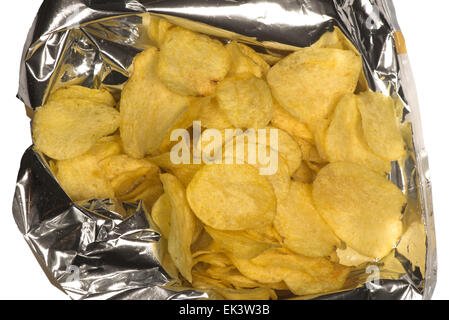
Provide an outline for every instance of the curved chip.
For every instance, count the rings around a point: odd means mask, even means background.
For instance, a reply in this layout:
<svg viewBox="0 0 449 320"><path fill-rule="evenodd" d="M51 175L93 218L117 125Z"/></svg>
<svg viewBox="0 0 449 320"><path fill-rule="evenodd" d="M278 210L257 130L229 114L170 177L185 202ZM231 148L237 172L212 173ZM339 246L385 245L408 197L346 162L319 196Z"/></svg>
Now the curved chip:
<svg viewBox="0 0 449 320"><path fill-rule="evenodd" d="M272 299L273 300L277 300L277 296L274 290L267 288L240 289L220 288L213 289L226 299L229 300L268 300Z"/></svg>
<svg viewBox="0 0 449 320"><path fill-rule="evenodd" d="M170 199L167 193L165 193L159 197L159 198L154 204L151 210L151 216L153 220L159 228L163 237L168 239L170 234L170 221L171 213L172 209Z"/></svg>
<svg viewBox="0 0 449 320"><path fill-rule="evenodd" d="M357 105L361 115L363 131L366 141L373 152L383 159L390 161L395 161L400 159L405 153L405 144L401 135L397 119L395 113L395 103L393 99L380 93L370 92L365 92L357 95Z"/></svg>
<svg viewBox="0 0 449 320"><path fill-rule="evenodd" d="M94 103L108 106L113 107L115 106L116 102L112 95L108 91L104 89L93 89L85 87L73 85L75 86L72 86L61 88L51 93L49 97L48 102L57 101L61 102L65 102L70 99L83 99L88 100Z"/></svg>
<svg viewBox="0 0 449 320"><path fill-rule="evenodd" d="M133 70L129 80L125 85L122 94L120 109L121 122L120 125L120 131L125 151L129 155L135 158L142 158L148 154L153 154L157 153L159 147L170 130L188 109L191 100L186 97L178 95L170 91L159 79L156 73L156 68L159 58L159 54L157 49L153 47L148 49L136 56L133 62Z"/></svg>
<svg viewBox="0 0 449 320"><path fill-rule="evenodd" d="M277 150L282 157L287 162L289 169L289 176L293 175L300 166L302 162L302 152L297 142L286 132L282 130L278 129L278 137L277 146L272 144L268 138L270 136L268 133L267 138L268 145L273 149ZM268 127L267 131L269 134L271 129L277 129L273 127Z"/></svg>
<svg viewBox="0 0 449 320"><path fill-rule="evenodd" d="M288 112L283 108L275 101L274 106L274 111L273 116L271 121L271 125L275 127L283 130L291 136L298 142L304 140L311 143L314 143L314 137L312 133L306 125L296 119Z"/></svg>
<svg viewBox="0 0 449 320"><path fill-rule="evenodd" d="M174 164L171 160L170 156L170 152L169 152L153 157L149 158L149 160L157 165L162 169L172 174L178 178L186 188L190 182L193 178L196 173L203 167L203 164L193 164L191 161L191 164Z"/></svg>
<svg viewBox="0 0 449 320"><path fill-rule="evenodd" d="M235 41L233 41L226 45L226 49L227 49L230 55L232 63L229 72L229 76L235 75L249 73L259 78L265 75L268 71L270 67L254 50L247 46L239 43Z"/></svg>
<svg viewBox="0 0 449 320"><path fill-rule="evenodd" d="M200 98L195 102L201 105L201 107L199 115L198 120L201 121L201 126L205 128L221 130L222 129L233 128L232 123L228 119L224 111L219 108L218 103L215 98L207 97L203 97L205 98Z"/></svg>
<svg viewBox="0 0 449 320"><path fill-rule="evenodd" d="M223 165L214 164L206 166L197 173L187 188L187 197L193 211L202 222L218 230L243 230L251 228L260 228L271 224L274 218L276 207L276 200L273 188L267 178L260 175L257 169L249 165Z"/></svg>
<svg viewBox="0 0 449 320"><path fill-rule="evenodd" d="M114 191L109 181L105 175L102 168L99 164L105 158L119 154L121 150L119 143L115 137L106 137L101 139L86 153L73 159L56 161L56 178L70 198L75 201L94 199L114 198Z"/></svg>
<svg viewBox="0 0 449 320"><path fill-rule="evenodd" d="M175 26L163 19L154 16L150 16L150 18L148 30L148 36L153 43L160 48L160 47L164 41L168 31Z"/></svg>
<svg viewBox="0 0 449 320"><path fill-rule="evenodd" d="M161 46L160 57L158 65L158 74L163 83L169 88L175 92L182 95L199 96L205 96L214 94L217 82L223 80L228 73L231 63L229 54L221 42L212 39L208 36L190 31L179 27L175 27L167 32L164 42Z"/></svg>
<svg viewBox="0 0 449 320"><path fill-rule="evenodd" d="M257 135L252 136L252 132L248 131L233 138L233 140L229 141L225 144L223 154L224 158L223 162L227 164L231 163L238 164L249 164L259 169L260 175L263 171L272 185L278 202L284 199L288 196L291 181L290 176L290 168L287 161L283 157L278 150L272 148L264 144L253 143L252 138L254 137L258 139ZM265 159L260 158L261 152L267 158Z"/></svg>
<svg viewBox="0 0 449 320"><path fill-rule="evenodd" d="M372 152L365 140L362 129L361 117L357 107L355 95L349 94L342 98L336 108L334 115L326 134L325 143L326 154L330 162L335 162L344 161L356 163L363 165L377 172L382 173L390 172L391 168L390 162L381 158Z"/></svg>
<svg viewBox="0 0 449 320"><path fill-rule="evenodd" d="M74 158L85 153L101 138L115 132L118 128L120 115L113 107L93 101L85 99L73 99L61 100L58 98L37 109L33 121L33 139L36 146L41 152L54 159L59 160L64 160Z"/></svg>
<svg viewBox="0 0 449 320"><path fill-rule="evenodd" d="M192 283L192 276L191 271L193 264L191 251L190 247L192 243L197 225L196 219L189 207L186 197L185 189L177 178L169 174L162 174L161 179L165 191L169 198L172 209L170 219L170 231L168 239L168 251L173 260L174 263L185 279Z"/></svg>
<svg viewBox="0 0 449 320"><path fill-rule="evenodd" d="M218 85L216 96L220 108L225 114L234 127L241 128L261 128L266 127L272 118L273 114L273 101L270 90L267 84L264 80L247 74L240 76L227 78Z"/></svg>
<svg viewBox="0 0 449 320"><path fill-rule="evenodd" d="M321 293L339 289L343 286L351 269L332 263L328 260L324 258L311 258L294 254L284 249L270 249L253 259L240 259L231 256L231 259L238 270L244 275L249 278L264 284L277 283L283 281L294 294L303 295Z"/></svg>
<svg viewBox="0 0 449 320"><path fill-rule="evenodd" d="M263 252L275 246L273 243L265 241L260 241L255 239L251 237L243 231L228 231L216 230L209 227L204 227L209 234L214 240L216 244L224 250L230 253L234 256L238 258L247 259L251 259L257 256Z"/></svg>
<svg viewBox="0 0 449 320"><path fill-rule="evenodd" d="M316 48L302 48L282 60L270 69L267 79L275 99L289 112L299 120L309 123L317 119L324 119L330 115L341 96L347 93L353 93L356 88L358 80L362 70L362 63L361 58L351 51L347 50Z"/></svg>
<svg viewBox="0 0 449 320"><path fill-rule="evenodd" d="M402 192L392 183L383 176L362 166L346 162L331 163L320 171L313 185L313 196L314 204L324 219L333 230L337 236L349 246L363 255L375 258L381 258L388 254L397 243L402 233L401 212L406 200Z"/></svg>
<svg viewBox="0 0 449 320"><path fill-rule="evenodd" d="M275 228L284 239L284 245L289 249L299 254L311 257L322 257L331 256L340 242L336 237L332 230L322 218L313 205L312 194L312 186L296 182L292 182L288 198L278 203L276 217L274 221Z"/></svg>

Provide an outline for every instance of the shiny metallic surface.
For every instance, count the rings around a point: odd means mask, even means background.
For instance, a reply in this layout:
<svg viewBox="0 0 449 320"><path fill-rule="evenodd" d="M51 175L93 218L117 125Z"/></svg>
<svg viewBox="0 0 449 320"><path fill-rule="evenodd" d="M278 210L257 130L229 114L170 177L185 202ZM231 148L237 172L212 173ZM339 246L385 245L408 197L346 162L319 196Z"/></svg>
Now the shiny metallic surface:
<svg viewBox="0 0 449 320"><path fill-rule="evenodd" d="M408 59L391 0L193 0L189 1L175 0L152 1L148 0L46 0L39 11L26 41L21 67L19 97L29 109L33 109L43 104L50 93L60 87L75 84L96 88L106 88L118 97L128 77L128 70L135 55L150 45L144 30L149 18L148 14L161 15L170 21L224 39L234 38L247 43L260 52L284 56L296 48L311 45L325 32L338 27L362 55L367 84L372 89L392 96L404 105L404 132L409 150L408 159L394 165L389 178L408 195L408 205L404 210L404 234L400 242L390 255L377 262L380 280L371 282L369 265L362 265L352 272L346 285L341 291L319 297L300 297L319 299L430 299L436 283L436 252L430 178L427 157L423 143L416 92ZM159 260L160 236L148 220L141 204L118 204L111 200L98 199L83 203L73 203L61 188L51 172L44 156L30 148L25 152L18 178L13 206L13 214L20 231L52 283L74 299L197 299L218 298L212 293L200 292L184 288L166 273Z"/></svg>

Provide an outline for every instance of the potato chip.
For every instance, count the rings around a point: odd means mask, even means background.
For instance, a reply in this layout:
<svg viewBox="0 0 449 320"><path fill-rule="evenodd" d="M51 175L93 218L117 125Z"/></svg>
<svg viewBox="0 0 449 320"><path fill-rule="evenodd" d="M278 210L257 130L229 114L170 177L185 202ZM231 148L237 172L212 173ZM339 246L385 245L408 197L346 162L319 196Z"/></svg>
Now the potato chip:
<svg viewBox="0 0 449 320"><path fill-rule="evenodd" d="M269 299L277 300L277 295L272 289L266 288L241 289L230 289L218 288L214 290L225 298L225 299L230 300L271 300Z"/></svg>
<svg viewBox="0 0 449 320"><path fill-rule="evenodd" d="M204 289L210 289L217 290L218 288L222 288L226 289L228 285L223 282L225 281L218 280L211 277L195 269L192 272L192 277L193 279L192 284L193 288Z"/></svg>
<svg viewBox="0 0 449 320"><path fill-rule="evenodd" d="M264 287L264 286L242 275L238 270L233 267L229 270L223 269L225 268L212 266L206 269L206 274L215 279L218 279L223 281L230 287L237 289L246 289L251 288Z"/></svg>
<svg viewBox="0 0 449 320"><path fill-rule="evenodd" d="M99 162L99 165L102 169L105 176L110 182L114 190L115 195L120 201L135 202L142 199L148 207L151 207L163 192L162 185L159 178L160 170L156 165L145 159L134 159L126 155L113 155Z"/></svg>
<svg viewBox="0 0 449 320"><path fill-rule="evenodd" d="M279 244L283 241L281 237L275 229L273 225L272 225L267 226L262 228L252 229L245 230L244 233L251 238L257 241L266 242L273 244Z"/></svg>
<svg viewBox="0 0 449 320"><path fill-rule="evenodd" d="M87 153L72 159L57 161L56 166L57 170L56 174L56 178L70 198L75 201L94 199L114 198L114 191L109 181L103 172L103 170L99 164L104 158L120 153L120 146L115 137L108 137L99 140Z"/></svg>
<svg viewBox="0 0 449 320"><path fill-rule="evenodd" d="M228 75L232 76L233 75L245 74L248 73L260 78L265 75L268 71L270 67L254 50L247 46L239 43L235 41L231 41L226 47L230 55L232 63Z"/></svg>
<svg viewBox="0 0 449 320"><path fill-rule="evenodd" d="M186 97L178 95L170 91L159 79L156 73L156 68L159 57L158 49L152 47L137 55L134 60L132 73L122 92L120 111L121 118L120 131L126 153L135 158L142 158L148 154L155 154L166 136L171 129L188 109L191 100Z"/></svg>
<svg viewBox="0 0 449 320"><path fill-rule="evenodd" d="M375 258L381 258L388 254L397 243L402 233L401 211L406 201L405 197L400 190L383 176L362 166L346 162L330 164L320 171L313 185L313 199L316 207L324 219L334 231L337 236L349 246L363 255Z"/></svg>
<svg viewBox="0 0 449 320"><path fill-rule="evenodd" d="M198 103L196 103L196 99L192 99L188 108L183 114L181 114L176 122L170 129L166 135L158 149L159 152L162 153L169 152L176 143L177 142L171 141L171 135L174 130L181 129L186 129L193 126L193 122L198 120L202 105Z"/></svg>
<svg viewBox="0 0 449 320"><path fill-rule="evenodd" d="M295 171L299 168L302 162L302 153L300 147L296 141L286 132L278 128L278 137L277 146L272 144L268 138L271 134L267 134L267 145L273 149L278 151L284 160L286 160L289 170L289 176L293 175ZM272 132L269 130L277 128L271 127L267 127L267 133Z"/></svg>
<svg viewBox="0 0 449 320"><path fill-rule="evenodd" d="M324 258L310 258L294 254L284 249L272 249L263 253L254 259L249 260L232 257L230 258L241 273L249 278L262 283L278 283L284 281L288 287L294 294L301 295L321 293L339 289L343 286L349 273L350 269L331 262Z"/></svg>
<svg viewBox="0 0 449 320"><path fill-rule="evenodd" d="M266 145L250 143L249 139L250 133L247 132L235 137L232 141L228 141L225 145L223 153L224 158L223 163L229 163L240 164L247 163L259 169L259 173L265 169L266 177L273 186L276 197L279 201L285 199L288 195L291 181L290 178L290 169L287 161L279 153L279 151L273 149ZM259 148L265 148L265 154L269 159L265 164L261 161ZM273 161L273 155L277 155L277 161ZM232 144L234 148L230 148Z"/></svg>
<svg viewBox="0 0 449 320"><path fill-rule="evenodd" d="M273 117L271 121L271 125L275 127L283 130L286 132L298 142L304 140L313 144L314 142L314 137L312 133L305 124L301 122L296 119L276 102L274 104L274 110Z"/></svg>
<svg viewBox="0 0 449 320"><path fill-rule="evenodd" d="M142 168L154 172L155 174L159 174L159 170L157 166L151 162L145 159L135 159L123 154L118 155L114 155L109 157L104 158L99 164L103 170L104 174L109 180L113 180L122 174L126 172L130 172L135 171Z"/></svg>
<svg viewBox="0 0 449 320"><path fill-rule="evenodd" d="M328 48L339 49L343 50L346 49L343 42L341 37L340 36L341 32L337 32L338 29L335 30L331 32L326 32L321 36L319 40L312 45L311 48Z"/></svg>
<svg viewBox="0 0 449 320"><path fill-rule="evenodd" d="M365 92L357 95L357 105L361 115L363 131L366 141L373 152L383 159L390 161L395 161L400 159L405 153L405 145L400 132L398 124L398 120L395 115L395 103L393 99L380 93L369 92Z"/></svg>
<svg viewBox="0 0 449 320"><path fill-rule="evenodd" d="M298 119L308 124L315 120L327 118L331 113L337 102L345 93L352 93L356 88L359 76L362 70L362 63L361 58L351 51L335 49L307 48L302 48L282 60L270 69L267 79L275 99L289 112Z"/></svg>
<svg viewBox="0 0 449 320"><path fill-rule="evenodd" d="M301 255L312 257L323 257L330 256L335 250L340 243L331 229L316 210L313 204L312 195L312 185L304 184L294 181L291 185L289 197L285 200L278 203L276 217L274 221L275 228L284 239L283 243L285 247Z"/></svg>
<svg viewBox="0 0 449 320"><path fill-rule="evenodd" d="M170 89L177 93L182 95L199 96L206 96L214 94L217 82L223 80L229 71L231 63L230 55L223 45L218 40L214 40L205 35L193 32L179 27L175 27L167 32L165 39L161 47L160 59L158 65L158 74L163 83Z"/></svg>
<svg viewBox="0 0 449 320"><path fill-rule="evenodd" d="M113 187L115 195L118 197L122 197L130 193L134 190L145 181L146 176L150 170L142 167L133 171L124 172L110 181L112 187ZM159 174L159 170L156 166L157 174Z"/></svg>
<svg viewBox="0 0 449 320"><path fill-rule="evenodd" d="M312 123L309 124L309 127L314 136L315 146L315 147L318 152L320 158L323 159L328 159L328 157L326 151L326 138L328 129L330 124L330 120L326 119L318 119Z"/></svg>
<svg viewBox="0 0 449 320"><path fill-rule="evenodd" d="M170 230L170 223L171 213L172 209L170 199L167 193L165 193L159 197L159 198L154 204L151 210L151 216L154 222L160 230L163 237L167 239L169 238Z"/></svg>
<svg viewBox="0 0 449 320"><path fill-rule="evenodd" d="M267 178L260 175L257 169L249 165L222 165L214 164L205 166L195 176L187 188L187 197L192 209L198 218L204 223L218 230L243 230L251 228L260 228L271 224L274 218L276 207L276 200L273 188Z"/></svg>
<svg viewBox="0 0 449 320"><path fill-rule="evenodd" d="M272 118L273 114L273 101L269 87L265 81L247 74L236 77L229 77L218 84L216 96L220 108L225 114L234 127L241 128L261 128L266 127Z"/></svg>
<svg viewBox="0 0 449 320"><path fill-rule="evenodd" d="M168 240L164 238L160 238L158 243L159 245L156 252L155 253L158 260L161 264L164 270L168 275L174 279L178 279L179 273L179 272L171 257L169 252L168 251Z"/></svg>
<svg viewBox="0 0 449 320"><path fill-rule="evenodd" d="M328 158L330 162L346 161L361 164L374 170L380 173L385 173L391 171L391 166L389 161L384 160L373 153L366 142L363 134L360 114L357 108L355 95L349 94L342 99L337 106L332 120L326 135L325 147Z"/></svg>
<svg viewBox="0 0 449 320"><path fill-rule="evenodd" d="M33 140L37 148L46 155L57 160L65 160L77 157L85 153L101 138L115 132L119 125L119 113L112 107L89 100L85 99L72 99L62 100L58 99L48 103L42 107L37 108L33 121Z"/></svg>
<svg viewBox="0 0 449 320"><path fill-rule="evenodd" d="M161 179L165 191L169 198L172 209L170 219L170 231L168 241L168 251L175 265L186 280L192 283L192 276L191 272L192 266L192 257L190 247L193 241L194 234L197 227L196 223L196 219L189 207L186 197L185 189L179 180L171 174L162 174Z"/></svg>
<svg viewBox="0 0 449 320"><path fill-rule="evenodd" d="M235 257L245 259L251 259L257 256L268 249L273 247L273 244L269 242L256 240L250 237L243 231L228 231L216 230L206 226L206 230L211 236L219 247L235 256Z"/></svg>
<svg viewBox="0 0 449 320"><path fill-rule="evenodd" d="M201 122L202 127L207 128L215 129L219 130L229 128L233 128L232 124L227 118L226 114L219 108L218 103L215 98L206 97L204 98L198 98L196 103L198 103L202 106L199 114L198 121L202 121Z"/></svg>
<svg viewBox="0 0 449 320"><path fill-rule="evenodd" d="M61 88L53 92L48 98L48 102L59 102L63 103L71 99L83 99L88 100L96 104L99 104L111 107L115 106L116 102L112 95L108 91L104 89L93 89L75 85L73 86Z"/></svg>
<svg viewBox="0 0 449 320"><path fill-rule="evenodd" d="M343 248L345 249L338 248L336 252L337 252L338 260L341 265L348 266L355 266L353 267L359 266L365 263L375 263L375 259L371 257L367 257L362 255L353 249L349 247Z"/></svg>
<svg viewBox="0 0 449 320"><path fill-rule="evenodd" d="M196 173L203 167L203 164L193 164L191 161L191 164L175 164L171 161L169 152L157 156L149 158L149 160L159 166L163 170L172 174L178 178L186 188L190 182L193 178Z"/></svg>
<svg viewBox="0 0 449 320"><path fill-rule="evenodd" d="M210 253L212 249L211 249L213 245L213 240L211 236L206 232L204 228L203 228L201 232L198 236L196 240L193 242L191 246L192 256L195 257L205 253L205 252Z"/></svg>
<svg viewBox="0 0 449 320"><path fill-rule="evenodd" d="M270 66L272 66L279 62L282 58L281 56L277 56L270 54L263 53L259 53L259 56Z"/></svg>
<svg viewBox="0 0 449 320"><path fill-rule="evenodd" d="M207 263L207 264L221 268L225 268L232 265L232 261L224 254L220 252L209 252L196 256L194 259L194 265L195 265L199 263Z"/></svg>
<svg viewBox="0 0 449 320"><path fill-rule="evenodd" d="M316 172L310 168L307 164L307 162L303 161L297 171L292 175L292 179L299 182L303 183L310 184L315 180L316 176Z"/></svg>
<svg viewBox="0 0 449 320"><path fill-rule="evenodd" d="M163 188L160 179L158 175L151 174L147 174L144 179L142 183L138 185L130 192L124 195L120 196L116 196L119 200L132 203L142 200L146 208L151 208L153 205L163 193Z"/></svg>
<svg viewBox="0 0 449 320"><path fill-rule="evenodd" d="M150 21L148 29L148 36L153 43L158 47L160 48L165 39L167 33L170 29L174 27L172 24L165 20L154 16L150 16Z"/></svg>

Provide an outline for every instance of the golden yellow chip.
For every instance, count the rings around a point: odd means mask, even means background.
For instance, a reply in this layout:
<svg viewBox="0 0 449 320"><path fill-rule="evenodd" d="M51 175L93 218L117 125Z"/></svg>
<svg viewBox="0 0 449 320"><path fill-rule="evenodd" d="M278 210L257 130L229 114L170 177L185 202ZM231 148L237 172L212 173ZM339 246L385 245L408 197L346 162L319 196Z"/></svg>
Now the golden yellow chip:
<svg viewBox="0 0 449 320"><path fill-rule="evenodd" d="M313 205L312 194L312 186L297 182L293 182L290 189L290 193L287 199L278 203L276 217L274 221L275 228L284 239L284 243L285 247L299 254L311 257L323 257L330 256L335 250L340 243L330 227L322 218Z"/></svg>
<svg viewBox="0 0 449 320"><path fill-rule="evenodd" d="M273 114L273 101L269 87L265 81L251 75L245 74L239 76L227 78L218 85L216 96L219 106L234 127L241 128L262 128L266 127L272 118Z"/></svg>
<svg viewBox="0 0 449 320"><path fill-rule="evenodd" d="M148 36L150 39L156 46L160 48L160 47L164 41L168 31L175 26L172 25L172 24L165 20L154 16L150 16L150 20L148 30Z"/></svg>
<svg viewBox="0 0 449 320"><path fill-rule="evenodd" d="M103 159L120 153L120 146L115 137L107 137L99 140L87 153L72 159L56 161L56 176L58 181L69 196L74 201L94 199L114 198L114 191L110 182L104 174L102 168L99 164Z"/></svg>
<svg viewBox="0 0 449 320"><path fill-rule="evenodd" d="M206 274L215 279L219 279L223 281L231 287L238 289L244 289L251 288L264 287L264 286L244 276L234 267L230 269L225 269L221 267L212 266L206 269Z"/></svg>
<svg viewBox="0 0 449 320"><path fill-rule="evenodd" d="M226 47L230 55L232 61L228 76L249 73L259 78L265 75L268 71L270 67L254 50L247 46L239 43L235 41L231 41Z"/></svg>
<svg viewBox="0 0 449 320"><path fill-rule="evenodd" d="M190 182L193 178L196 173L202 168L203 164L193 164L191 161L191 164L175 164L171 161L170 156L170 152L153 157L149 158L149 160L159 166L163 170L172 174L178 178L186 188Z"/></svg>
<svg viewBox="0 0 449 320"><path fill-rule="evenodd" d="M299 168L302 162L302 152L297 142L286 132L280 129L277 129L277 132L278 137L277 146L272 144L268 137L270 137L271 129L275 129L277 128L272 127L268 127L267 130L267 137L267 145L271 147L272 149L277 150L284 160L286 160L289 170L289 176L293 175L295 171Z"/></svg>
<svg viewBox="0 0 449 320"><path fill-rule="evenodd" d="M202 105L196 102L197 99L192 99L188 108L184 113L180 115L176 122L169 130L158 149L159 152L162 153L169 152L173 146L178 142L174 141L171 141L171 136L173 131L179 129L185 129L189 128L193 126L193 122L198 120L201 111Z"/></svg>
<svg viewBox="0 0 449 320"><path fill-rule="evenodd" d="M154 222L159 228L163 237L168 239L170 234L170 221L172 208L171 206L170 199L167 193L165 193L159 197L159 198L154 204L151 210L151 216Z"/></svg>
<svg viewBox="0 0 449 320"><path fill-rule="evenodd" d="M222 129L233 128L232 123L228 120L224 111L219 108L218 103L215 98L207 97L203 98L198 98L196 103L200 104L201 108L198 119L201 123L202 127L207 128L220 130Z"/></svg>
<svg viewBox="0 0 449 320"><path fill-rule="evenodd" d="M303 161L297 171L292 175L292 179L299 182L309 184L313 182L315 180L316 176L316 172L310 168L307 164L307 162Z"/></svg>
<svg viewBox="0 0 449 320"><path fill-rule="evenodd" d="M195 230L197 227L196 219L189 207L186 197L185 189L179 180L171 174L162 174L161 179L165 191L169 198L172 209L170 219L170 231L168 239L168 251L173 260L174 263L184 278L192 284L192 276L191 271L193 263L192 260L192 256L190 247L193 241Z"/></svg>
<svg viewBox="0 0 449 320"><path fill-rule="evenodd" d="M397 119L395 113L395 103L393 99L380 93L368 92L357 95L357 105L361 115L363 131L366 140L372 151L380 157L386 160L391 161L399 160L405 153L405 145L401 135Z"/></svg>
<svg viewBox="0 0 449 320"><path fill-rule="evenodd" d="M225 251L230 253L234 256L238 258L247 259L251 259L257 256L263 252L274 246L273 243L265 241L259 241L252 238L247 234L243 231L227 231L217 230L206 226L206 230L211 236L217 245Z"/></svg>
<svg viewBox="0 0 449 320"><path fill-rule="evenodd" d="M112 180L116 178L122 174L126 172L132 172L141 169L148 169L143 175L144 175L150 171L155 174L159 174L159 170L157 166L151 162L145 159L135 159L123 154L115 155L104 158L99 164L103 170L103 172L108 179Z"/></svg>
<svg viewBox="0 0 449 320"><path fill-rule="evenodd" d="M121 119L120 130L125 152L129 155L135 158L142 158L148 154L155 154L166 136L182 115L187 111L191 101L186 97L178 95L170 91L159 79L156 72L156 68L159 58L159 54L157 48L150 48L135 57L133 64L133 70L130 78L123 89L120 108L120 113Z"/></svg>
<svg viewBox="0 0 449 320"><path fill-rule="evenodd" d="M228 52L219 40L214 40L205 35L196 33L179 27L175 27L167 32L165 39L161 47L160 59L158 65L158 74L163 83L170 89L177 93L182 95L199 96L205 96L214 94L217 81L223 80L229 71L231 60Z"/></svg>
<svg viewBox="0 0 449 320"><path fill-rule="evenodd" d="M401 212L406 200L402 192L392 183L383 176L362 166L346 162L331 163L320 171L313 185L313 199L316 207L324 219L334 231L336 235L348 245L363 255L380 259L390 252L397 243L402 233Z"/></svg>
<svg viewBox="0 0 449 320"><path fill-rule="evenodd" d="M93 89L80 86L71 86L67 87L61 88L50 94L48 102L58 101L63 103L71 99L83 99L88 100L94 103L108 106L113 107L115 106L116 102L112 95L108 91L104 89Z"/></svg>
<svg viewBox="0 0 449 320"><path fill-rule="evenodd" d="M86 152L101 138L115 132L119 125L119 114L113 107L98 103L92 100L82 99L69 99L63 100L57 99L37 109L33 120L33 139L36 146L41 152L54 159L59 160L64 160L74 158Z"/></svg>
<svg viewBox="0 0 449 320"><path fill-rule="evenodd" d="M339 264L346 266L352 266L356 267L361 265L365 263L375 263L375 259L371 257L367 257L362 255L353 249L349 247L347 247L343 249L338 248L336 253L337 253Z"/></svg>
<svg viewBox="0 0 449 320"><path fill-rule="evenodd" d="M360 57L348 50L313 48L303 48L286 57L270 69L267 78L274 97L283 107L299 120L309 123L317 119L323 119L330 115L338 100L346 93L352 93L356 88L359 77L362 70L362 62Z"/></svg>
<svg viewBox="0 0 449 320"><path fill-rule="evenodd" d="M224 158L223 163L244 164L244 163L249 164L259 169L259 173L263 172L272 185L274 189L275 194L278 201L285 199L288 195L291 181L290 178L290 169L287 161L280 155L278 150L273 149L269 146L261 144L256 144L250 141L251 133L245 133L237 136L225 144L223 154ZM265 164L259 156L260 154L260 148L265 149L265 154L268 159Z"/></svg>
<svg viewBox="0 0 449 320"><path fill-rule="evenodd" d="M251 228L260 228L271 224L274 218L276 207L276 199L273 188L267 178L260 175L258 170L252 166L244 164L242 165L222 165L215 164L204 166L195 176L187 188L187 197L193 211L202 222L218 230L243 230Z"/></svg>
<svg viewBox="0 0 449 320"><path fill-rule="evenodd" d="M198 264L199 263L207 263L207 264L221 268L225 268L232 265L232 261L224 254L220 252L206 252L208 253L203 253L196 256L194 256L194 265Z"/></svg>
<svg viewBox="0 0 449 320"><path fill-rule="evenodd" d="M349 94L342 99L337 106L331 123L327 131L325 144L326 154L330 162L346 161L361 164L374 170L380 173L390 172L391 168L390 162L379 157L372 152L365 140L362 129L361 117L357 107L355 95Z"/></svg>
<svg viewBox="0 0 449 320"><path fill-rule="evenodd" d="M217 288L216 288L214 290L228 300L271 300L269 299L277 300L277 295L272 289L266 288L241 289Z"/></svg>
<svg viewBox="0 0 449 320"><path fill-rule="evenodd" d="M249 260L230 257L237 269L245 276L256 281L266 284L284 282L294 294L301 295L323 293L339 289L343 286L351 269L332 263L328 260L324 258L311 258L294 254L284 249L270 249L253 259Z"/></svg>
<svg viewBox="0 0 449 320"><path fill-rule="evenodd" d="M312 133L306 125L296 119L276 102L274 104L274 110L273 117L271 121L271 125L285 131L298 142L304 140L310 143L314 144L314 137Z"/></svg>

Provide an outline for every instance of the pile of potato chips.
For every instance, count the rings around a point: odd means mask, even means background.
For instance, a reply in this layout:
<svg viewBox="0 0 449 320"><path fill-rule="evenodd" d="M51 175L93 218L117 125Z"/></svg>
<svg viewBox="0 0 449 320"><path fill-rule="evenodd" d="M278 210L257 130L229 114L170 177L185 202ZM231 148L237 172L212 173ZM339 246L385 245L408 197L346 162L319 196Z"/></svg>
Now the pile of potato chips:
<svg viewBox="0 0 449 320"><path fill-rule="evenodd" d="M36 148L49 158L50 167L61 185L73 201L108 198L124 202L143 201L150 221L161 234L159 258L166 272L184 286L213 291L226 299L272 299L329 293L350 287L349 274L362 263L379 260L389 254L397 244L402 234L402 216L406 203L405 194L387 179L392 162L401 160L406 155L406 146L401 134L402 108L390 97L369 91L363 76L361 56L339 30L327 33L311 47L300 48L283 58L258 53L248 45L232 40L215 39L174 25L165 20L152 17L148 24L149 48L136 56L118 102L107 90L70 86L58 89L51 93L45 105L37 109L33 121L33 137ZM259 150L277 153L277 171L270 175L261 175L260 171L267 163L249 161L249 150L238 159L225 153L211 156L224 161L192 161L187 164L174 164L170 154L177 142L170 138L177 128L192 132L193 121L200 121L203 129L242 129L238 134L224 141L202 136L199 141L204 150L218 150L227 147L248 150L255 145ZM262 140L237 139L251 129L277 129L277 144L261 143ZM193 150L195 141L191 138L186 145Z"/></svg>

